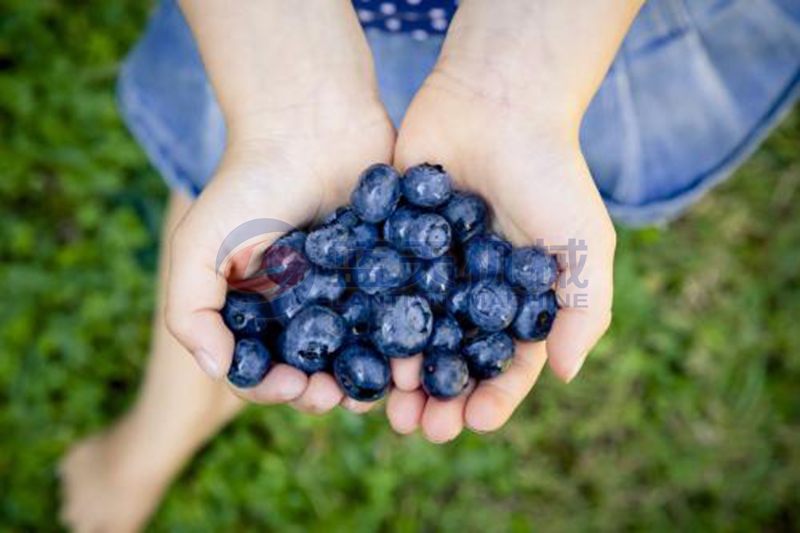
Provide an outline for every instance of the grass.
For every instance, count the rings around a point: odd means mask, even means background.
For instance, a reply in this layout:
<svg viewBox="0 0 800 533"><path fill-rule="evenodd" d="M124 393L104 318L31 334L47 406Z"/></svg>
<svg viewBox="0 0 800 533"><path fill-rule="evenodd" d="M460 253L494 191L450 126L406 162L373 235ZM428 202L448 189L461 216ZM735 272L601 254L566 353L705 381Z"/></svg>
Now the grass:
<svg viewBox="0 0 800 533"><path fill-rule="evenodd" d="M219 436L187 468L157 514L151 531L460 531L718 531L796 531L800 525L800 406L796 389L800 378L800 216L800 114L796 110L738 173L671 226L635 231L620 229L614 325L575 384L565 387L548 374L506 428L493 436L466 435L443 448L393 434L381 414L360 418L340 411L321 417L302 416L285 408L252 408ZM148 346L158 232L167 191L124 129L115 109L113 86L117 62L138 35L148 7L132 1L95 3L7 0L0 7L0 276L3 292L0 308L0 531L58 531L56 461L75 439L104 427L128 406L138 385Z"/></svg>

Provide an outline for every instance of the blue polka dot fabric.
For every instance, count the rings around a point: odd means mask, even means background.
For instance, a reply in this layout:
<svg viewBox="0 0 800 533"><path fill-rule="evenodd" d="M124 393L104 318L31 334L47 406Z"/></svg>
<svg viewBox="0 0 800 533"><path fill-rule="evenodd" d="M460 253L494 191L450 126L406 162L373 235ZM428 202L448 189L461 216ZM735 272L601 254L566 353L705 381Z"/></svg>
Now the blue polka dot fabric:
<svg viewBox="0 0 800 533"><path fill-rule="evenodd" d="M374 29L389 33L403 33L408 34L415 40L423 41L434 35L442 35L446 33L453 15L457 7L458 0L353 0L361 24L366 29Z"/></svg>

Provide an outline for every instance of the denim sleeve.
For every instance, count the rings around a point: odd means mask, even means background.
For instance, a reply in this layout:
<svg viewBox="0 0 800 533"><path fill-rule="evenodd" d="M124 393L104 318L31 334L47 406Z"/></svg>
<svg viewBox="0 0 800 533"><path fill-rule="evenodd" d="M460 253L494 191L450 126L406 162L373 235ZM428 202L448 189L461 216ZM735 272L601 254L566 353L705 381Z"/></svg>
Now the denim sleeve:
<svg viewBox="0 0 800 533"><path fill-rule="evenodd" d="M640 12L587 112L581 128L581 144L596 183L614 219L633 226L672 219L732 172L749 156L796 101L800 90L800 2L795 0L650 0ZM212 176L225 148L225 125L190 32L174 0L165 0L156 10L144 34L123 64L118 86L120 108L127 125L169 185L196 196ZM410 34L370 29L367 34L373 52L381 96L395 125L399 123L409 103L437 59L443 38L433 35L421 41Z"/></svg>

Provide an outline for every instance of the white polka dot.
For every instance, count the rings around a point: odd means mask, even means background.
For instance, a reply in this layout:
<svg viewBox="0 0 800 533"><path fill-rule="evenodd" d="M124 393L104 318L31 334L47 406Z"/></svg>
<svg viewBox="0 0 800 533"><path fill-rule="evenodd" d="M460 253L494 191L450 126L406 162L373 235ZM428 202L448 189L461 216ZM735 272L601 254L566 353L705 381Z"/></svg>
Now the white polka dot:
<svg viewBox="0 0 800 533"><path fill-rule="evenodd" d="M394 18L390 18L385 21L385 25L388 30L395 32L400 30L402 25L401 21L398 19Z"/></svg>
<svg viewBox="0 0 800 533"><path fill-rule="evenodd" d="M380 12L386 15L391 15L395 13L397 9L397 8L394 4L386 2L385 2L380 5Z"/></svg>
<svg viewBox="0 0 800 533"><path fill-rule="evenodd" d="M418 41L423 41L427 39L428 38L428 34L425 30L421 29L417 29L411 32L411 34L412 38Z"/></svg>
<svg viewBox="0 0 800 533"><path fill-rule="evenodd" d="M362 22L369 22L373 21L375 17L375 13L366 9L362 9L357 12L359 20Z"/></svg>
<svg viewBox="0 0 800 533"><path fill-rule="evenodd" d="M443 18L438 18L431 21L431 27L436 30L441 31L445 30L447 28L448 24L447 20Z"/></svg>
<svg viewBox="0 0 800 533"><path fill-rule="evenodd" d="M446 16L446 12L444 9L438 8L434 8L429 11L429 16L434 19L441 18L445 18Z"/></svg>
<svg viewBox="0 0 800 533"><path fill-rule="evenodd" d="M418 5L420 4L422 0L406 0L407 3L411 5Z"/></svg>

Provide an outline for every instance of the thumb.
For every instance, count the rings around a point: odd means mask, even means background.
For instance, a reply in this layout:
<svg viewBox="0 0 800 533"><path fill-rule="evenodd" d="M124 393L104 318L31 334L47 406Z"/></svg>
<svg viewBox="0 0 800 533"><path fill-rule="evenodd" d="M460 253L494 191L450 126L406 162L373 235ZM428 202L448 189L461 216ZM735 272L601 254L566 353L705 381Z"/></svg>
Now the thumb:
<svg viewBox="0 0 800 533"><path fill-rule="evenodd" d="M225 325L219 311L224 305L227 286L225 277L217 273L214 267L215 255L199 244L192 226L185 220L174 233L171 245L171 260L168 280L165 316L167 327L176 338L195 358L200 367L215 381L225 376L230 365L234 346L233 336Z"/></svg>

